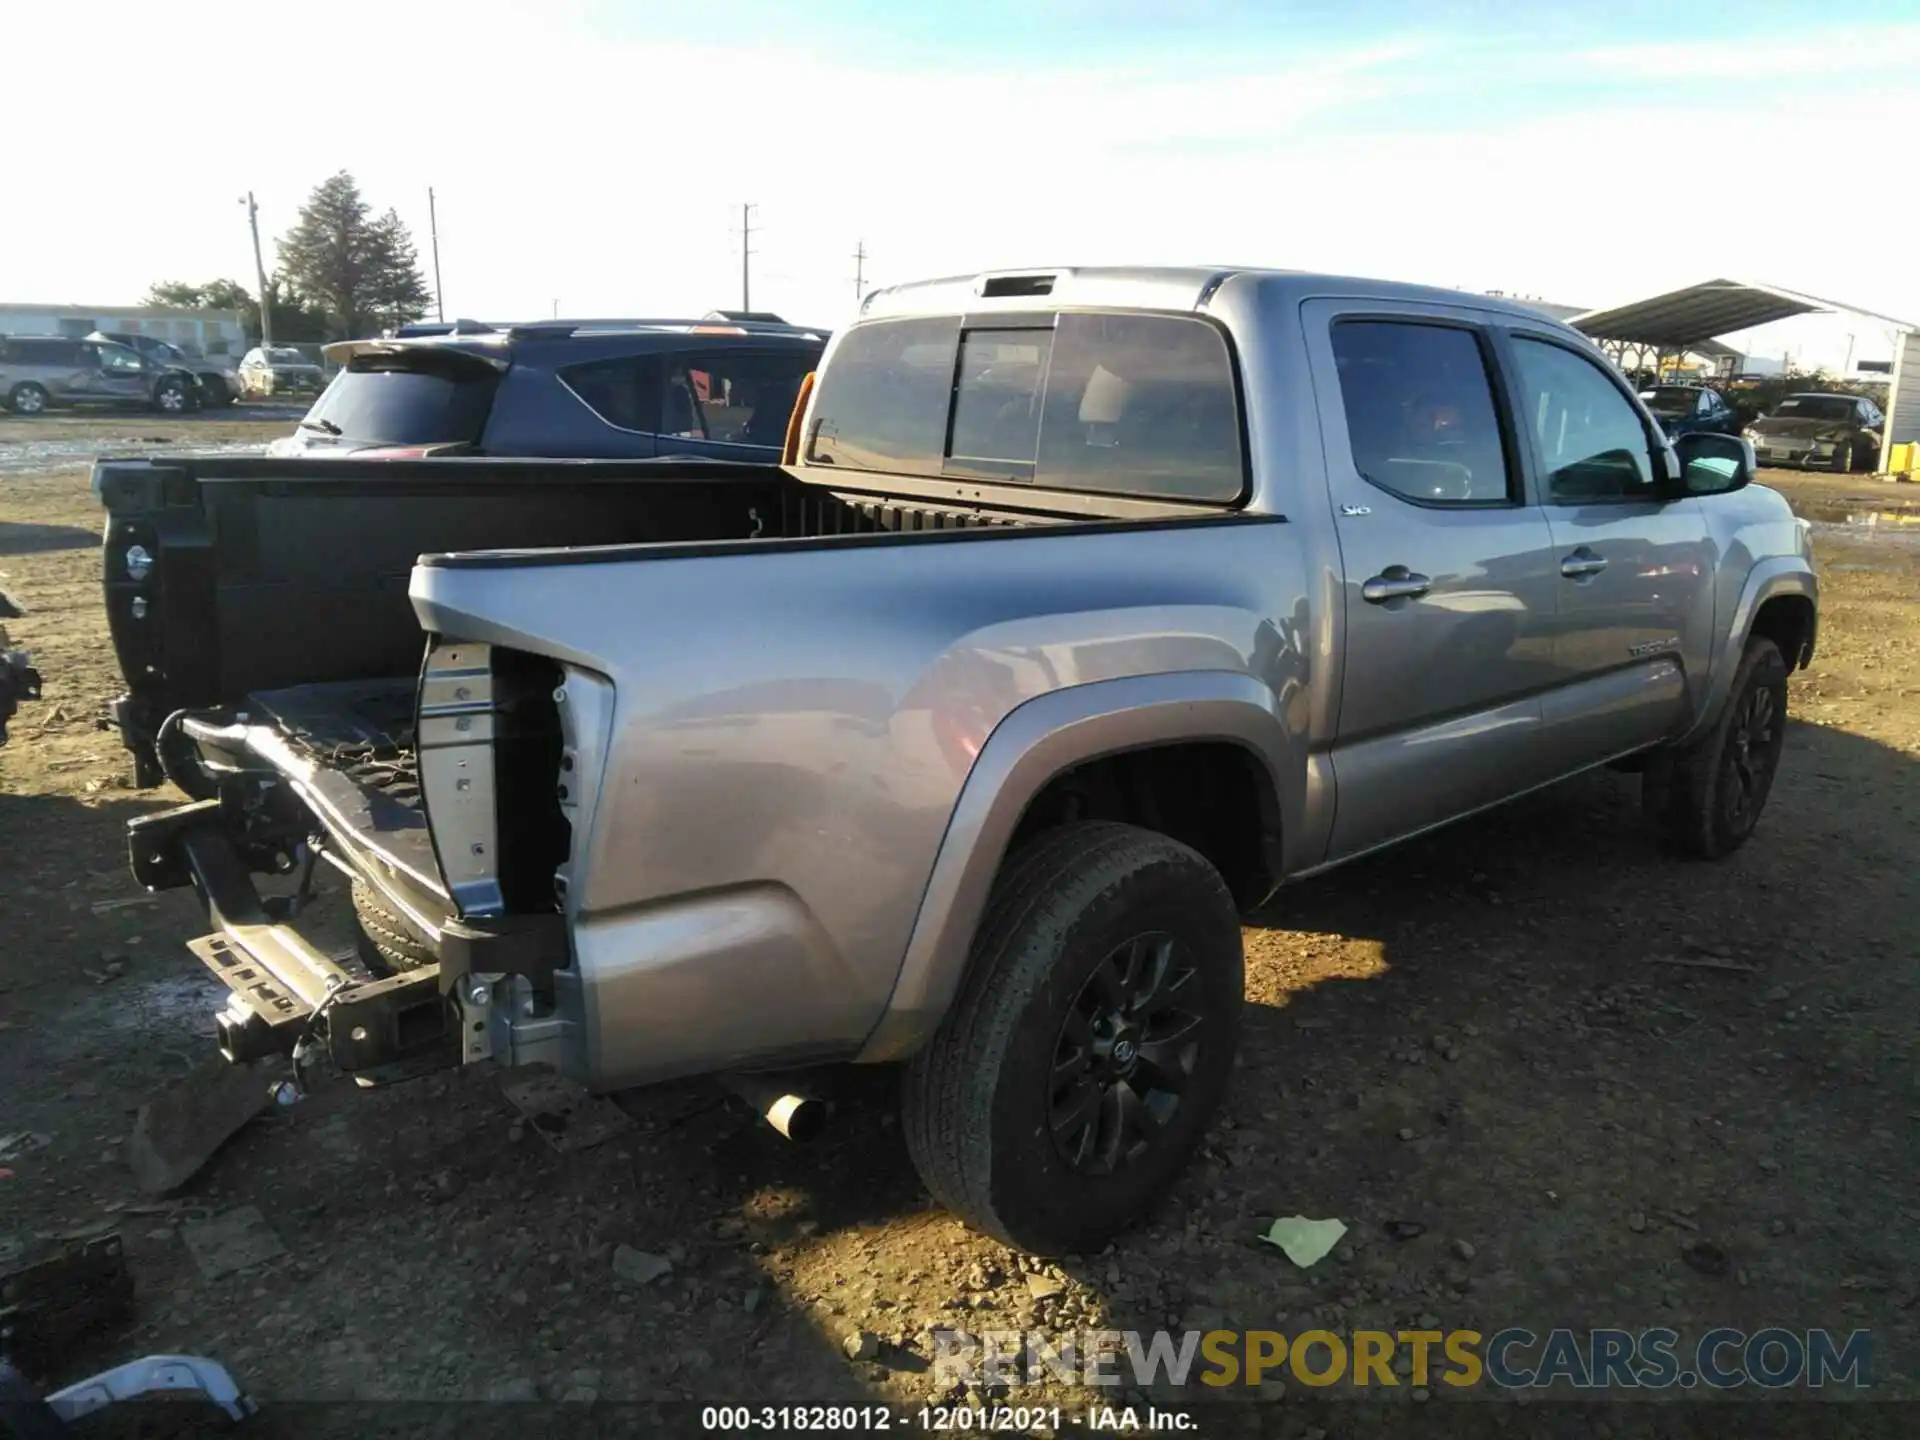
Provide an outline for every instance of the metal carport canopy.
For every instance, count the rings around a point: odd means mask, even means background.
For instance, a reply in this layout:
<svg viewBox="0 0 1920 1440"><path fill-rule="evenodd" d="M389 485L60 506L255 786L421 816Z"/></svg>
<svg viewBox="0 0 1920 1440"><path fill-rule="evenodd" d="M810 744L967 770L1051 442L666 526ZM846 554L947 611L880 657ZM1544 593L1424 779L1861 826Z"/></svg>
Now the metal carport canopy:
<svg viewBox="0 0 1920 1440"><path fill-rule="evenodd" d="M1719 336L1735 333L1799 315L1853 309L1784 289L1720 278L1609 309L1591 311L1571 317L1567 323L1592 337L1672 350L1684 349Z"/></svg>

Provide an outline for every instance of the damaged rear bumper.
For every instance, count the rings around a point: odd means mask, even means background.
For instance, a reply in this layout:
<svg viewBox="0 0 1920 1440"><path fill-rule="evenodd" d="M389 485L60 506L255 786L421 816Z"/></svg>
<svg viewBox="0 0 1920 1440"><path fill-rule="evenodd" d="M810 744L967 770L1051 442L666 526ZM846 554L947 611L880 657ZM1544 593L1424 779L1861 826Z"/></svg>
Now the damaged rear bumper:
<svg viewBox="0 0 1920 1440"><path fill-rule="evenodd" d="M418 838L349 776L304 759L271 727L193 716L183 726L213 781L216 796L133 821L127 835L134 878L151 890L191 887L202 900L213 929L188 947L230 993L215 1022L223 1055L236 1062L289 1053L304 1040L324 1051L339 1069L371 1081L492 1058L511 1065L543 1061L578 1074L576 1006L564 920L559 914L464 920L450 917L436 874L423 874ZM371 973L355 954L332 954L296 929L299 898L261 895L255 874L288 874L318 859L377 891L387 904L413 921L433 961L391 974Z"/></svg>
<svg viewBox="0 0 1920 1440"><path fill-rule="evenodd" d="M453 976L439 963L378 980L361 976L308 941L284 919L285 901L262 898L251 874L263 856L245 856L227 832L220 799L195 803L130 822L129 853L135 878L152 890L191 886L201 898L214 929L188 947L229 990L229 1003L215 1019L222 1054L236 1063L289 1052L310 1035L344 1072L374 1071L393 1065L450 1064L459 1061L460 998L448 992Z"/></svg>

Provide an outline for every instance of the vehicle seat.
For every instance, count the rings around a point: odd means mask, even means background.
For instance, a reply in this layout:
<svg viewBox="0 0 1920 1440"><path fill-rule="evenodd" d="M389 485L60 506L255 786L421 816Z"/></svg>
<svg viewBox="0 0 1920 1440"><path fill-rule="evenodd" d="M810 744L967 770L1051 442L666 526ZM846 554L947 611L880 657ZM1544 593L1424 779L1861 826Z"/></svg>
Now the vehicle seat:
<svg viewBox="0 0 1920 1440"><path fill-rule="evenodd" d="M661 434L698 437L704 432L696 417L692 394L684 380L677 379L669 383L663 407Z"/></svg>

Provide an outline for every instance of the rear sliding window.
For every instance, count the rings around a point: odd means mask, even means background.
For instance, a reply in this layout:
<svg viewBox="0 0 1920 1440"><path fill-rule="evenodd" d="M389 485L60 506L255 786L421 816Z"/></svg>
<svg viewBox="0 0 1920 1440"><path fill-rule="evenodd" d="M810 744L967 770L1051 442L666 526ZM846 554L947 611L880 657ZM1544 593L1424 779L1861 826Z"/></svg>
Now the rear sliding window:
<svg viewBox="0 0 1920 1440"><path fill-rule="evenodd" d="M308 422L326 421L338 427L341 438L393 445L427 445L477 442L485 423L498 379L497 372L478 361L455 367L437 365L432 368L348 368L336 376L308 414Z"/></svg>
<svg viewBox="0 0 1920 1440"><path fill-rule="evenodd" d="M847 333L822 377L805 454L807 463L917 475L1020 481L1051 488L1217 502L1237 500L1244 490L1244 462L1235 378L1225 338L1202 319L1170 315L1065 313L963 328L959 317L870 322Z"/></svg>

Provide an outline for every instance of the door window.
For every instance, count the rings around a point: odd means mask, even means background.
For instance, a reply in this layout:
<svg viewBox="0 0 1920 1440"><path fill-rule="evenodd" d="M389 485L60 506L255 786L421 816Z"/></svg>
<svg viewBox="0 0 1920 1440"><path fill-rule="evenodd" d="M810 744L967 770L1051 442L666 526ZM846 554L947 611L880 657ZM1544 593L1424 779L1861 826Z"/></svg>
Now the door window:
<svg viewBox="0 0 1920 1440"><path fill-rule="evenodd" d="M104 371L120 375L135 374L143 369L143 362L135 352L123 346L104 344L87 347Z"/></svg>
<svg viewBox="0 0 1920 1440"><path fill-rule="evenodd" d="M1367 320L1339 322L1332 329L1332 342L1354 466L1369 483L1421 505L1510 504L1514 493L1486 363L1478 336L1472 330L1429 323Z"/></svg>
<svg viewBox="0 0 1920 1440"><path fill-rule="evenodd" d="M815 352L796 350L780 352L760 351L693 353L669 358L658 433L679 438L728 444L777 447L782 444L801 383L816 362Z"/></svg>
<svg viewBox="0 0 1920 1440"><path fill-rule="evenodd" d="M601 421L620 429L651 434L659 429L662 368L657 356L633 356L601 360L566 367L558 371L563 382Z"/></svg>
<svg viewBox="0 0 1920 1440"><path fill-rule="evenodd" d="M1515 335L1514 348L1520 383L1519 408L1532 432L1545 481L1546 499L1559 504L1654 498L1650 442L1637 413L1597 364L1559 345Z"/></svg>

